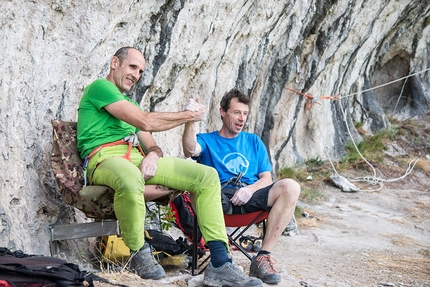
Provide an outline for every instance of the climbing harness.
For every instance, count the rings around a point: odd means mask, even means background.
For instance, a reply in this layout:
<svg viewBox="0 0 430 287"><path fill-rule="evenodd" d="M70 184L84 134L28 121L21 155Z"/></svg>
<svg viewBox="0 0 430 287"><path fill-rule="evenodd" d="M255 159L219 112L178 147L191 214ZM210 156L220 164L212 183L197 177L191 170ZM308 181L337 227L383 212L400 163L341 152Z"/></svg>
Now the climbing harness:
<svg viewBox="0 0 430 287"><path fill-rule="evenodd" d="M314 96L310 94L304 93L290 88L286 87L286 89L301 95L302 95L309 100L308 101L306 104L306 109L308 110L312 109L312 108L315 103L320 104L319 100L326 99L337 100L341 99L339 95L329 96Z"/></svg>
<svg viewBox="0 0 430 287"><path fill-rule="evenodd" d="M232 214L233 212L233 206L230 200L237 190L248 185L248 184L245 183L241 181L241 180L243 176L243 172L240 172L237 176L233 177L232 177L227 181L221 183L221 201L224 215L225 214ZM241 214L246 213L243 206L240 206L240 210Z"/></svg>
<svg viewBox="0 0 430 287"><path fill-rule="evenodd" d="M229 185L236 187L243 187L247 185L247 184L241 182L241 179L243 175L243 172L241 172L235 177L230 178L228 181L227 181L221 184L221 189Z"/></svg>
<svg viewBox="0 0 430 287"><path fill-rule="evenodd" d="M109 147L120 145L128 145L128 148L126 153L122 156L119 156L130 161L131 161L130 155L133 147L137 147L140 152L144 157L146 155L145 154L139 143L138 136L135 134L130 134L123 139L116 141L104 144L99 146L92 151L91 150L90 154L85 157L83 165L84 185L85 187L87 184L87 167L88 163L94 154L95 154L104 148ZM98 165L100 164L99 162Z"/></svg>

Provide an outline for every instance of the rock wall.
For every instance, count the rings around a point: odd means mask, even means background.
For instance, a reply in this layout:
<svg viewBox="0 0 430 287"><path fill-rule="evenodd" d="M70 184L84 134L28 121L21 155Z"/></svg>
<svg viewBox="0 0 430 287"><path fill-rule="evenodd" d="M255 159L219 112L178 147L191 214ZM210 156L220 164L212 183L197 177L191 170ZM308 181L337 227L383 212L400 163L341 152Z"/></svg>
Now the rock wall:
<svg viewBox="0 0 430 287"><path fill-rule="evenodd" d="M199 98L211 111L199 127L202 132L219 128L219 100L231 87L239 87L252 97L251 112L247 129L261 135L269 150L276 169L297 164L315 156L339 158L342 154L342 145L350 140L346 128L348 124L354 137L361 138L352 126L357 122L365 123L363 127L368 133L390 126L387 115L403 119L427 113L430 99L429 86L430 5L428 1L412 0L349 1L345 0L272 1L132 0L92 0L86 1L56 0L23 1L3 0L0 4L0 50L2 61L0 84L1 97L0 110L0 240L4 246L32 253L49 254L49 224L83 219L81 215L63 203L58 191L50 167L51 119L76 120L79 100L85 86L98 77L106 77L111 56L120 46L135 46L143 51L147 59L144 75L130 95L147 111L177 111L188 98ZM153 135L167 155L181 156L180 140L182 129L178 128ZM316 96L339 94L340 101L320 99L310 110L304 109L307 101L303 95L289 91L287 87ZM406 80L379 87L410 74L416 74Z"/></svg>

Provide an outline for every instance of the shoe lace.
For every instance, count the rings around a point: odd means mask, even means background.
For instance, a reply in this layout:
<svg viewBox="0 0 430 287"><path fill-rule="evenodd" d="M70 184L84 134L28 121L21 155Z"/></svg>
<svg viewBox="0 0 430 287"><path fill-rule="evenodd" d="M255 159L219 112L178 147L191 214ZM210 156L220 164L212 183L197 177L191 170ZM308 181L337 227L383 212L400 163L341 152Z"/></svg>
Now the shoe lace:
<svg viewBox="0 0 430 287"><path fill-rule="evenodd" d="M259 262L258 267L259 269L262 264L263 266L263 268L269 273L277 273L273 266L276 262L276 260L269 255L260 255L255 259Z"/></svg>
<svg viewBox="0 0 430 287"><path fill-rule="evenodd" d="M149 267L157 264L158 263L156 259L154 257L152 253L152 250L150 249L149 253L141 250L131 252L130 260L132 260L135 256L135 260L139 262L139 263L137 264L142 266L139 267L143 267L142 264L143 265Z"/></svg>
<svg viewBox="0 0 430 287"><path fill-rule="evenodd" d="M226 272L232 275L237 278L238 277L242 279L246 279L246 277L245 275L240 268L236 265L232 263L233 264L229 264L228 268L226 268Z"/></svg>

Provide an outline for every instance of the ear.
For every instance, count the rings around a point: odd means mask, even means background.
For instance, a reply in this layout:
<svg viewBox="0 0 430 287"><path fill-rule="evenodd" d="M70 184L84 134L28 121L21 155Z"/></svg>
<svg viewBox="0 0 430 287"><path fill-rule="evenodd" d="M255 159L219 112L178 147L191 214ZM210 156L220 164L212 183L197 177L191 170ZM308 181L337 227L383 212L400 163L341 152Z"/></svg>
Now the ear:
<svg viewBox="0 0 430 287"><path fill-rule="evenodd" d="M220 114L221 120L223 120L226 114L226 111L222 108L220 108Z"/></svg>
<svg viewBox="0 0 430 287"><path fill-rule="evenodd" d="M119 59L115 56L113 56L111 60L110 67L112 69L116 69L119 65Z"/></svg>
<svg viewBox="0 0 430 287"><path fill-rule="evenodd" d="M224 117L225 113L224 109L222 108L218 109L220 110L220 113L221 117Z"/></svg>

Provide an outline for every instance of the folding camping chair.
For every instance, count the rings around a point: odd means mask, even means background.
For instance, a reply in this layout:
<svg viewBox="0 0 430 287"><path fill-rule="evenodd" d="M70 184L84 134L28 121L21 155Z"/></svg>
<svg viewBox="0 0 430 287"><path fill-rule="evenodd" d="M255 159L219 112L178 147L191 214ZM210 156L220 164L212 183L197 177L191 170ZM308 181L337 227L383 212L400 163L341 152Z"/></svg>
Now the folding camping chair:
<svg viewBox="0 0 430 287"><path fill-rule="evenodd" d="M263 210L244 214L224 214L224 219L226 227L236 228L230 233L227 232L227 236L229 240L229 243L233 245L239 250L250 260L252 260L252 256L244 249L238 241L243 234L254 224L262 222L263 224L263 238L264 238L266 231L265 219L269 216L269 212ZM210 255L206 258L199 264L197 264L197 223L197 218L198 217L194 216L193 243L193 248L192 271L192 275L195 275L195 271L201 269L197 274L201 274L205 270L207 265L206 262L210 259Z"/></svg>
<svg viewBox="0 0 430 287"><path fill-rule="evenodd" d="M51 233L50 247L52 256L56 254L55 243L62 240L85 238L112 235L119 235L120 232L113 208L113 204L114 190L106 186L84 185L84 180L82 168L83 161L80 156L77 147L77 127L76 122L72 122L52 120L53 132L53 142L51 158L51 164L59 189L66 204L74 207L81 211L89 218L97 220L93 222L62 225L55 224L49 226ZM147 185L145 188L145 193L154 195L158 190L158 194L166 194L168 194L155 200L151 198L152 201L166 205L173 197L177 195L178 191L163 186Z"/></svg>

